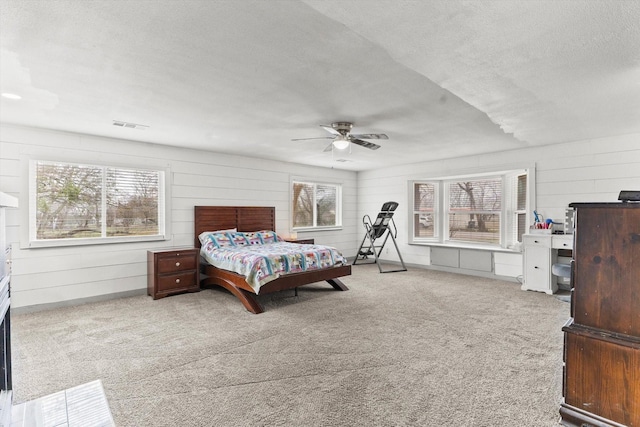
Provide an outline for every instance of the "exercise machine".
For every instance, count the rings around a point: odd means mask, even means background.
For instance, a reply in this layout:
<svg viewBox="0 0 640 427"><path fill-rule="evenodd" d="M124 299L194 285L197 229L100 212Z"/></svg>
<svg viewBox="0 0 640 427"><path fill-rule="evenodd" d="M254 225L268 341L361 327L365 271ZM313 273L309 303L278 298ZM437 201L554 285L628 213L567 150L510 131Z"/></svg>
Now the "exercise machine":
<svg viewBox="0 0 640 427"><path fill-rule="evenodd" d="M376 263L381 273L407 271L396 241L397 233L397 229L393 220L393 215L399 203L390 201L384 203L374 222L372 222L368 214L363 217L363 222L366 232L353 263L354 266L360 261L366 261L360 263L366 263L371 264ZM391 269L383 270L380 260L380 255L390 237L392 241L399 258L402 269ZM368 257L373 256L373 261Z"/></svg>

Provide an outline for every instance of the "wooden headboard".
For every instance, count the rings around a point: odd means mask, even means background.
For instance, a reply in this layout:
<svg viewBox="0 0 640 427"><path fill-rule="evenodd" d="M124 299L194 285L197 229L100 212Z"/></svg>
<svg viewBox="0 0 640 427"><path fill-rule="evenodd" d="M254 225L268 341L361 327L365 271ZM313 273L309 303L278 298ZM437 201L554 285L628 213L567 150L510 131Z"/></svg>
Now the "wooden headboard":
<svg viewBox="0 0 640 427"><path fill-rule="evenodd" d="M195 235L195 247L198 248L201 246L198 236L205 231L212 231L235 228L239 231L246 232L264 230L271 230L275 231L275 207L254 207L220 206L195 206L194 213Z"/></svg>

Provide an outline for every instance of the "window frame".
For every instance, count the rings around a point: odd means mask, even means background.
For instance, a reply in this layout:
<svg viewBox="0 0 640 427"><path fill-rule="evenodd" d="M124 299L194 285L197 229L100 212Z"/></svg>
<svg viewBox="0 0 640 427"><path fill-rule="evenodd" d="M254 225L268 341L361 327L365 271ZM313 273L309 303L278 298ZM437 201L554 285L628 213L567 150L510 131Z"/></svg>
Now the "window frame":
<svg viewBox="0 0 640 427"><path fill-rule="evenodd" d="M519 183L519 177L523 174L517 174L511 178L515 179L515 183L512 187L513 192L513 196L515 199L515 203L513 203L514 208L512 218L512 226L515 234L519 234L518 225L519 227L519 220L520 216L524 215L524 228L522 234L523 235L527 233L527 224L529 224L528 220L529 204L529 192L527 188L527 193L525 196L524 207L519 209L518 205L519 191L518 193ZM527 173L527 181L525 187L529 186L529 176ZM518 243L522 243L522 239L516 239Z"/></svg>
<svg viewBox="0 0 640 427"><path fill-rule="evenodd" d="M343 183L319 179L299 177L292 177L290 180L290 197L289 201L290 215L290 230L293 232L317 231L330 230L338 230L342 229L343 219ZM313 185L314 189L313 218L313 226L296 227L294 223L294 207L293 203L294 185L297 183L302 184ZM316 198L316 190L318 185L331 186L336 188L336 224L328 226L317 226L317 206L315 202Z"/></svg>
<svg viewBox="0 0 640 427"><path fill-rule="evenodd" d="M22 240L21 247L38 248L97 245L142 242L169 240L170 232L169 186L167 180L170 175L169 167L141 167L136 164L124 164L89 162L39 158L28 159L28 205L26 234ZM59 164L63 165L93 167L103 169L122 169L157 172L159 173L158 192L158 234L130 236L109 236L74 238L36 239L37 227L37 199L37 181L36 168L39 163ZM106 202L102 199L101 217L106 218L105 212ZM104 186L105 182L103 178L101 191L104 199L106 190Z"/></svg>
<svg viewBox="0 0 640 427"><path fill-rule="evenodd" d="M433 223L432 224L433 236L421 237L417 238L421 241L438 241L440 236L440 226L441 218L438 214L440 207L440 186L438 180L418 180L413 182L410 188L412 209L409 224L411 224L410 236L416 236L416 230L417 222L415 216L420 217L421 213L426 214L431 214ZM416 209L415 202L415 185L432 185L434 193L433 196L433 207L432 211Z"/></svg>
<svg viewBox="0 0 640 427"><path fill-rule="evenodd" d="M505 233L506 231L504 221L505 194L504 190L505 184L505 179L504 175L485 175L478 177L469 177L446 179L441 181L443 188L445 203L443 203L442 211L438 212L442 217L445 227L446 233L443 233L443 240L452 244L463 244L497 246L502 246L502 243L505 239ZM477 209L473 211L468 211L468 215L498 215L499 220L498 243L483 242L458 239L451 238L451 229L450 218L452 214L461 213L451 208L451 191L450 186L458 183L462 181L472 181L476 182L483 181L496 181L500 180L500 188L501 192L500 203L500 209L492 210L487 210Z"/></svg>
<svg viewBox="0 0 640 427"><path fill-rule="evenodd" d="M414 189L416 184L430 183L437 187L437 206L434 210L434 227L438 227L434 232L434 237L416 237L414 217L414 209L409 212L408 243L414 245L425 245L483 249L513 251L518 251L522 242L517 240L517 224L513 225L519 215L525 214L525 224L530 223L532 208L535 197L535 167L530 165L520 167L516 166L508 169L487 170L480 172L459 174L439 177L408 180L409 205L414 206ZM449 203L448 184L454 182L480 180L500 177L502 184L499 243L494 243L452 240L449 237ZM517 195L514 199L513 183L507 182L512 179L516 186L518 175L526 175L526 209L517 209Z"/></svg>

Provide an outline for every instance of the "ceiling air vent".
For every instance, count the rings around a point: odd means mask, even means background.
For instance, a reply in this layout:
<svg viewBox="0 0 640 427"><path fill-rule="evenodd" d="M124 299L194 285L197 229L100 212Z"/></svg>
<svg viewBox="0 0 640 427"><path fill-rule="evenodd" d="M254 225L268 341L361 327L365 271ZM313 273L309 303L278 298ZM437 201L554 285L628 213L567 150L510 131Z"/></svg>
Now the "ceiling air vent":
<svg viewBox="0 0 640 427"><path fill-rule="evenodd" d="M117 120L113 120L113 125L116 126L133 129L145 130L149 128L150 127L146 125L138 124L127 122Z"/></svg>

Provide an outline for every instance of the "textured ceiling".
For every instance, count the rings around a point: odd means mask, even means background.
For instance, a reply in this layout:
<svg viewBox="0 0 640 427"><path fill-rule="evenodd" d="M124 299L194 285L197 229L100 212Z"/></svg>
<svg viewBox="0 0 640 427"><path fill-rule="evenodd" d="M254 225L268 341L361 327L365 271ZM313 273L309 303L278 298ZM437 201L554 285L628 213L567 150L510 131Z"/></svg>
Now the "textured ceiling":
<svg viewBox="0 0 640 427"><path fill-rule="evenodd" d="M623 0L483 1L312 0L302 1L132 1L120 0L52 1L2 0L0 4L1 92L22 95L21 101L1 98L0 121L10 123L355 170L632 133L640 133L640 2ZM295 138L328 136L318 125L351 120L357 133L386 133L391 139L377 142L383 147L374 151L355 146L351 152L322 152L329 140L290 141ZM150 126L145 130L113 127L113 119Z"/></svg>

